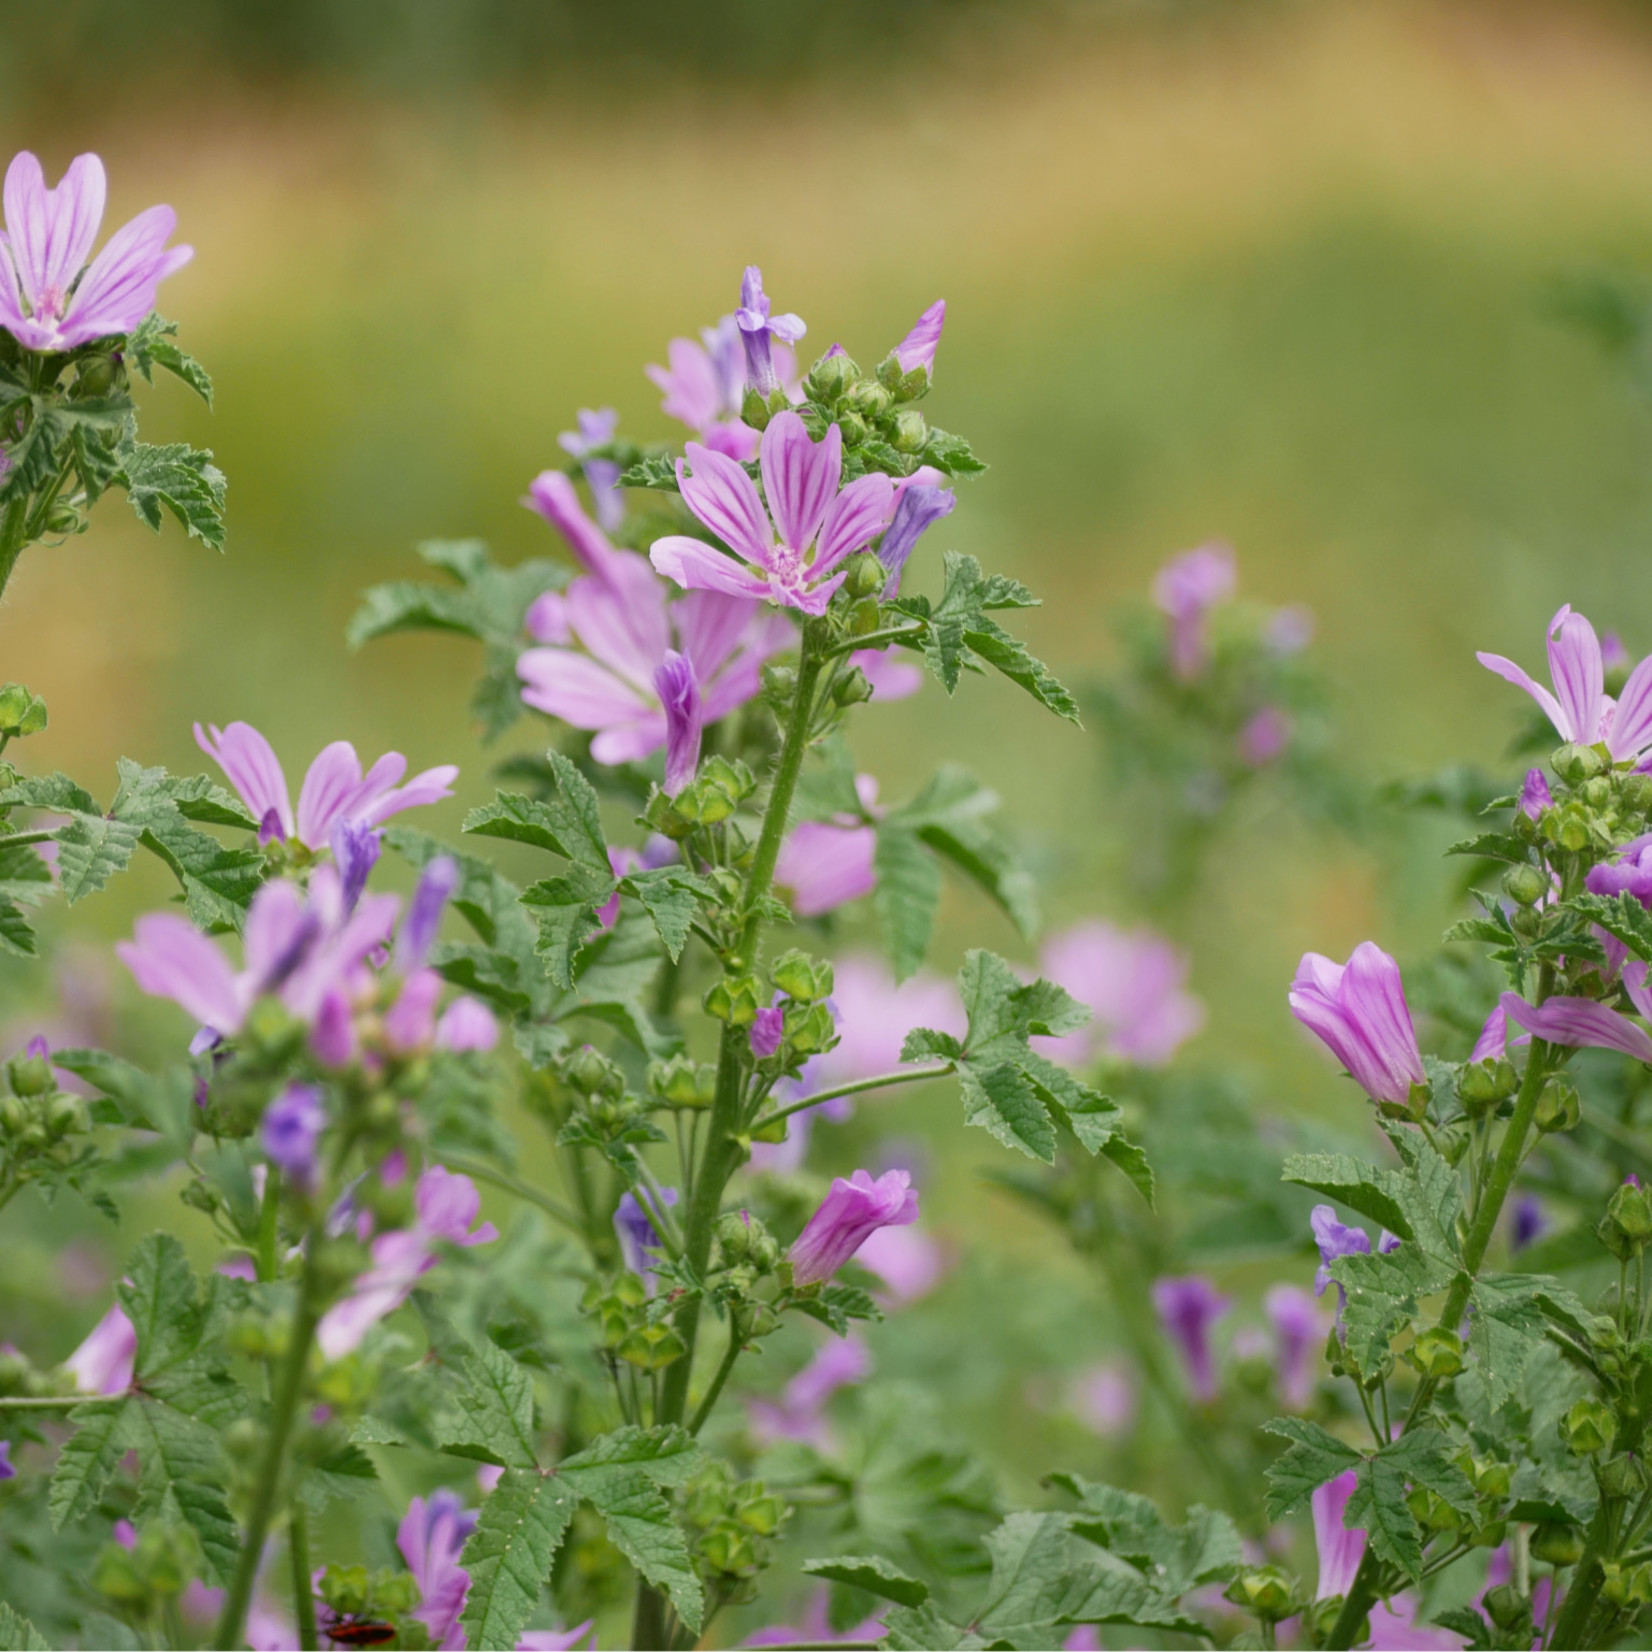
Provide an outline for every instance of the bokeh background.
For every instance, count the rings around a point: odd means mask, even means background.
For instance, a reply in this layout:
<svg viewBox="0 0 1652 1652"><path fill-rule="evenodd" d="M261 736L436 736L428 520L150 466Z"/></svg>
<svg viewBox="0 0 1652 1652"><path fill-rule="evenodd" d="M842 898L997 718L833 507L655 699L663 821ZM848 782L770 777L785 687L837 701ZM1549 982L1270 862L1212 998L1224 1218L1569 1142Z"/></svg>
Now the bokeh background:
<svg viewBox="0 0 1652 1652"><path fill-rule="evenodd" d="M1629 375L1563 316L1567 285L1588 272L1652 273L1652 10L1580 4L1221 3L573 4L65 0L0 30L0 148L35 148L53 177L85 147L109 163L112 221L167 199L197 257L163 294L218 386L210 414L170 383L143 393L146 435L210 445L230 480L227 553L145 532L111 501L86 537L27 556L0 612L4 671L47 697L53 723L28 756L110 789L118 755L196 772L191 721L249 718L299 767L330 738L464 766L459 795L432 829L455 833L464 808L491 794L490 763L537 738L527 723L484 754L465 712L477 654L461 640L403 637L349 654L342 633L363 585L409 573L418 538L481 535L505 561L552 550L550 532L517 501L581 406L615 405L638 439L677 439L642 366L734 305L741 266L759 262L777 304L874 362L937 295L950 305L930 414L991 462L946 527L950 543L1029 583L1047 604L1024 621L1033 648L1075 687L1111 668L1113 620L1168 555L1214 537L1235 545L1247 594L1313 608L1345 765L1372 779L1499 757L1517 720L1512 692L1475 666L1476 647L1537 661L1546 617L1569 599L1641 651L1652 642L1652 423ZM1430 943L1450 899L1448 877L1277 814L1231 836L1177 923L1211 1019L1193 1057L1241 1070L1275 1108L1359 1126L1354 1099L1292 1030L1283 990L1305 946L1338 954L1368 934L1402 954ZM950 1298L882 1334L885 1367L920 1376L945 1368L956 1418L1024 1485L1053 1463L1052 1423L1011 1420L1028 1378L1078 1367L1107 1343L1105 1300L1054 1240L974 1174L998 1149L962 1134L951 1095L891 1105L886 1122L929 1135L938 1162L925 1210L968 1257ZM966 682L955 710L935 690L863 716L856 753L898 798L940 758L967 760L994 786L1058 916L1136 914L1141 896L1101 844L1109 801L1096 733L1059 724L1004 684ZM52 924L77 945L120 933L164 885L146 869ZM950 891L935 956L945 968L972 942L1030 957L998 915ZM27 1247L53 1231L17 1205L4 1230ZM67 1348L85 1326L70 1315L48 1333ZM1063 1289L1023 1291L1029 1264Z"/></svg>

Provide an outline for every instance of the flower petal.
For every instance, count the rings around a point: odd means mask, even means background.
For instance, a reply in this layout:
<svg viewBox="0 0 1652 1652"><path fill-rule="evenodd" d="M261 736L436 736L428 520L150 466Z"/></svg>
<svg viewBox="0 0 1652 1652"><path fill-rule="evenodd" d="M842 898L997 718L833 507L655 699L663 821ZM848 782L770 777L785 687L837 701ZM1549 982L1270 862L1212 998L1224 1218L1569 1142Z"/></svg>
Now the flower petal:
<svg viewBox="0 0 1652 1652"><path fill-rule="evenodd" d="M768 597L771 591L767 580L755 577L739 562L723 554L702 540L684 536L668 536L654 542L649 555L657 571L688 589L711 590L742 597Z"/></svg>
<svg viewBox="0 0 1652 1652"><path fill-rule="evenodd" d="M154 308L158 283L193 258L193 249L187 245L168 249L164 245L176 228L176 216L171 206L159 205L146 210L116 231L87 269L65 315L61 331L65 342L74 345L113 334L130 333Z"/></svg>
<svg viewBox="0 0 1652 1652"><path fill-rule="evenodd" d="M714 590L697 590L685 595L672 606L671 615L681 652L691 660L701 684L708 683L742 640L755 617L762 613L762 605L756 601Z"/></svg>
<svg viewBox="0 0 1652 1652"><path fill-rule="evenodd" d="M198 746L219 765L254 817L261 821L273 808L286 838L292 837L296 828L284 773L266 737L248 724L237 721L221 730L209 724L210 737L197 722L193 729Z"/></svg>
<svg viewBox="0 0 1652 1652"><path fill-rule="evenodd" d="M814 568L817 573L824 573L847 555L862 548L888 524L895 506L895 490L892 478L874 471L857 479L841 491L832 502L822 525Z"/></svg>
<svg viewBox="0 0 1652 1652"><path fill-rule="evenodd" d="M1550 623L1547 643L1553 688L1572 730L1569 738L1580 743L1591 743L1598 739L1604 706L1604 666L1599 640L1589 620L1564 605Z"/></svg>
<svg viewBox="0 0 1652 1652"><path fill-rule="evenodd" d="M524 703L582 729L599 730L634 721L654 709L640 691L597 662L572 651L550 648L527 649L518 659L517 670L525 685L521 693Z"/></svg>
<svg viewBox="0 0 1652 1652"><path fill-rule="evenodd" d="M362 789L363 779L360 761L353 745L345 740L328 744L310 765L301 788L297 809L297 834L299 841L313 850L327 846L333 827L348 811Z"/></svg>
<svg viewBox="0 0 1652 1652"><path fill-rule="evenodd" d="M1507 658L1478 650L1475 658L1483 666L1531 695L1548 717L1563 740L1572 740L1573 734L1566 713L1552 693L1534 680L1523 669Z"/></svg>
<svg viewBox="0 0 1652 1652"><path fill-rule="evenodd" d="M1652 654L1635 667L1624 686L1613 716L1608 746L1614 758L1620 760L1639 756L1652 742Z"/></svg>
<svg viewBox="0 0 1652 1652"><path fill-rule="evenodd" d="M755 484L738 462L697 442L685 444L686 462L679 460L676 468L683 500L696 517L733 551L747 561L767 567L773 532Z"/></svg>
<svg viewBox="0 0 1652 1652"><path fill-rule="evenodd" d="M591 578L576 579L565 594L568 621L579 640L600 662L641 689L648 684L670 646L670 622L667 610L667 586L649 567L645 585L622 591Z"/></svg>
<svg viewBox="0 0 1652 1652"><path fill-rule="evenodd" d="M1533 1006L1513 992L1503 993L1499 1001L1507 1016L1538 1038L1571 1047L1593 1047L1617 1050L1652 1065L1652 1037L1621 1014L1596 1001L1563 995L1548 999L1540 1006Z"/></svg>
<svg viewBox="0 0 1652 1652"><path fill-rule="evenodd" d="M32 304L48 290L64 296L89 257L105 210L106 180L102 161L94 154L82 154L73 161L55 190L47 190L39 160L27 152L16 156L8 170L5 187L6 224L24 286Z"/></svg>
<svg viewBox="0 0 1652 1652"><path fill-rule="evenodd" d="M201 1023L225 1035L239 1029L244 1013L233 969L218 947L183 917L166 913L145 915L136 921L133 941L117 943L116 950L144 992L172 999Z"/></svg>
<svg viewBox="0 0 1652 1652"><path fill-rule="evenodd" d="M783 544L802 553L814 540L837 493L842 469L842 437L840 428L834 423L819 443L812 442L801 418L793 411L777 413L761 435L760 463L769 508ZM888 478L883 478L886 487L893 487Z"/></svg>

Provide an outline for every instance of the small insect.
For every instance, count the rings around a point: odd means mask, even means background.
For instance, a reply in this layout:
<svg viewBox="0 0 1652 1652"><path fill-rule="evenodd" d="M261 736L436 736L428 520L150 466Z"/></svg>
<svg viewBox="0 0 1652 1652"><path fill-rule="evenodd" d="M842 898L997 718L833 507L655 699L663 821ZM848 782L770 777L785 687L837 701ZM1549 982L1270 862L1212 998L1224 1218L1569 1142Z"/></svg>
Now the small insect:
<svg viewBox="0 0 1652 1652"><path fill-rule="evenodd" d="M397 1637L397 1629L393 1624L346 1613L324 1628L324 1633L335 1643L350 1647L374 1647L386 1645Z"/></svg>

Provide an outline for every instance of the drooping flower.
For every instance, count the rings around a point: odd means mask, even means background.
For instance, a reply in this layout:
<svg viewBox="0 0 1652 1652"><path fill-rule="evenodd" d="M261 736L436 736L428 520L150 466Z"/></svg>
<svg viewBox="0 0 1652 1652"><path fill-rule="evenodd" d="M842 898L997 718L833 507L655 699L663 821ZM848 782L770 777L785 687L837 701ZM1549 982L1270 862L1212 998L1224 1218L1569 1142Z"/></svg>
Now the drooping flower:
<svg viewBox="0 0 1652 1652"><path fill-rule="evenodd" d="M850 1178L835 1178L829 1192L789 1251L795 1283L801 1286L828 1279L854 1255L864 1241L880 1227L912 1223L918 1218L919 1200L906 1172L892 1169L875 1179L866 1170L856 1170Z"/></svg>
<svg viewBox="0 0 1652 1652"><path fill-rule="evenodd" d="M426 1626L431 1646L445 1652L462 1652L467 1640L459 1621L470 1586L469 1574L459 1563L464 1544L477 1525L477 1513L466 1509L452 1490L440 1487L428 1499L413 1497L397 1531L397 1545L420 1591L421 1606L413 1614Z"/></svg>
<svg viewBox="0 0 1652 1652"><path fill-rule="evenodd" d="M438 1264L437 1242L468 1247L490 1242L499 1236L491 1221L474 1227L481 1199L470 1179L434 1164L421 1175L415 1190L415 1219L412 1227L381 1234L371 1242L372 1266L355 1280L348 1294L328 1309L317 1326L316 1341L326 1359L337 1360L357 1348L372 1326L402 1305L425 1273Z"/></svg>
<svg viewBox="0 0 1652 1652"><path fill-rule="evenodd" d="M1068 1403L1074 1415L1101 1438L1111 1438L1122 1433L1130 1427L1137 1411L1137 1386L1129 1367L1119 1360L1110 1360L1091 1367L1077 1378L1070 1389Z"/></svg>
<svg viewBox="0 0 1652 1652"><path fill-rule="evenodd" d="M671 603L668 588L639 557L645 577L622 591L593 578L576 579L558 599L564 624L562 643L526 649L516 662L525 704L579 728L593 731L592 758L608 766L638 761L670 745L671 725L661 687L660 672L674 652L690 666L697 689L700 726L722 720L758 693L763 661L796 642L794 630L781 616L765 613L753 600L710 590L694 591ZM691 721L684 716L679 731L679 761L688 748ZM679 700L679 717L692 708Z"/></svg>
<svg viewBox="0 0 1652 1652"><path fill-rule="evenodd" d="M691 658L675 651L668 651L653 677L653 686L664 711L666 734L665 791L673 798L693 781L699 762L703 725L703 706L695 669Z"/></svg>
<svg viewBox="0 0 1652 1652"><path fill-rule="evenodd" d="M637 1274L652 1286L654 1270L652 1253L663 1245L651 1214L632 1192L627 1191L620 1197L613 1219L623 1264L628 1271ZM678 1202L678 1189L667 1187L661 1190L666 1205L673 1208Z"/></svg>
<svg viewBox="0 0 1652 1652"><path fill-rule="evenodd" d="M700 539L675 534L655 541L650 553L655 569L685 587L769 600L814 616L823 613L846 574L839 564L875 539L889 520L896 488L890 478L880 473L865 474L841 489L842 433L833 423L819 443L812 441L799 415L787 410L776 415L762 434L759 451L768 508L753 481L738 463L697 443L688 443L677 471L683 502L735 555L731 558Z"/></svg>
<svg viewBox="0 0 1652 1652"><path fill-rule="evenodd" d="M902 373L909 374L921 367L932 374L934 361L944 324L947 303L943 300L938 300L926 309L903 340L896 347L893 353Z"/></svg>
<svg viewBox="0 0 1652 1652"><path fill-rule="evenodd" d="M950 515L956 504L956 495L952 490L939 485L942 475L928 467L924 468L899 486L893 514L878 546L878 557L890 574L882 594L886 601L897 593L904 566L922 535L936 522Z"/></svg>
<svg viewBox="0 0 1652 1652"><path fill-rule="evenodd" d="M759 1445L765 1447L783 1440L800 1441L823 1451L830 1449L831 1435L825 1416L826 1403L840 1388L860 1382L870 1373L872 1363L869 1351L860 1336L854 1334L828 1341L805 1368L789 1381L778 1400L751 1400L747 1407L753 1434Z"/></svg>
<svg viewBox="0 0 1652 1652"><path fill-rule="evenodd" d="M11 160L4 183L5 236L0 236L0 324L26 349L42 352L65 352L97 339L130 333L153 311L158 284L193 258L191 246L166 247L177 223L171 206L150 207L115 232L95 259L87 263L105 211L107 178L99 156L85 153L73 160L56 189L47 189L40 160L25 150Z"/></svg>
<svg viewBox="0 0 1652 1652"><path fill-rule="evenodd" d="M1513 992L1501 994L1500 1005L1507 1017L1533 1035L1552 1043L1579 1048L1599 1047L1618 1051L1644 1063L1652 1064L1652 1037L1624 1015L1595 1000L1565 995L1548 998L1541 1006L1533 1006ZM1652 1004L1643 1006L1636 1002L1645 1014L1652 1010ZM1642 971L1640 993L1645 993L1645 975ZM1626 982L1634 998L1637 989L1629 983L1626 972Z"/></svg>
<svg viewBox="0 0 1652 1652"><path fill-rule="evenodd" d="M1288 748L1292 729L1291 719L1283 710L1275 706L1263 706L1247 721L1238 735L1237 746L1240 760L1250 768L1263 768L1275 762Z"/></svg>
<svg viewBox="0 0 1652 1652"><path fill-rule="evenodd" d="M770 301L763 291L761 269L748 265L743 276L739 308L733 313L745 351L747 386L766 398L781 385L772 358L772 341L795 344L808 330L801 318L791 313L773 316Z"/></svg>
<svg viewBox="0 0 1652 1652"><path fill-rule="evenodd" d="M1593 627L1585 617L1565 605L1556 612L1547 629L1547 646L1553 692L1534 681L1521 667L1501 656L1479 651L1475 657L1484 667L1526 691L1538 703L1564 741L1587 745L1604 741L1615 761L1637 758L1652 745L1652 655L1641 661L1631 673L1616 704L1605 692L1602 650Z"/></svg>
<svg viewBox="0 0 1652 1652"><path fill-rule="evenodd" d="M1342 1224L1332 1206L1322 1204L1315 1207L1310 1216L1310 1225L1322 1261L1315 1275L1314 1294L1321 1297L1332 1280L1330 1264L1339 1258L1351 1255L1370 1255L1372 1242L1363 1228ZM1378 1250L1385 1255L1400 1246L1400 1239L1384 1230L1379 1237ZM1346 1297L1345 1288L1338 1283L1339 1317Z"/></svg>
<svg viewBox="0 0 1652 1652"><path fill-rule="evenodd" d="M1343 966L1317 953L1304 954L1288 995L1294 1017L1323 1041L1370 1097L1399 1106L1408 1102L1412 1086L1427 1082L1397 962L1371 942L1362 942Z"/></svg>
<svg viewBox="0 0 1652 1652"><path fill-rule="evenodd" d="M1273 1327L1279 1392L1282 1404L1293 1410L1305 1409L1314 1395L1315 1364L1325 1333L1325 1326L1313 1299L1305 1292L1292 1285L1279 1284L1270 1288L1264 1298L1264 1309Z"/></svg>
<svg viewBox="0 0 1652 1652"><path fill-rule="evenodd" d="M307 1188L314 1183L317 1145L327 1121L321 1089L314 1085L294 1083L288 1085L265 1111L261 1125L260 1142L267 1157L298 1187Z"/></svg>
<svg viewBox="0 0 1652 1652"><path fill-rule="evenodd" d="M111 1307L79 1346L63 1363L73 1376L80 1392L112 1396L127 1393L133 1382L137 1343L136 1329L119 1303Z"/></svg>
<svg viewBox="0 0 1652 1652"><path fill-rule="evenodd" d="M225 728L193 726L197 745L222 768L227 778L260 825L260 842L295 840L314 853L329 847L334 828L345 820L358 827L375 828L395 814L449 797L459 768L451 765L436 766L399 785L408 765L403 754L387 752L364 774L352 743L337 741L322 750L305 775L295 816L283 768L264 735L244 722L233 722Z"/></svg>
<svg viewBox="0 0 1652 1652"><path fill-rule="evenodd" d="M1153 597L1170 622L1170 656L1173 673L1184 682L1200 677L1210 662L1210 643L1207 621L1209 609L1233 596L1237 581L1235 558L1230 546L1210 543L1177 556L1161 568L1154 580Z"/></svg>
<svg viewBox="0 0 1652 1652"><path fill-rule="evenodd" d="M497 1046L500 1034L498 1021L490 1009L479 1000L468 995L461 995L452 1001L437 1022L435 1033L435 1047L453 1052L489 1052Z"/></svg>
<svg viewBox="0 0 1652 1652"><path fill-rule="evenodd" d="M1034 1045L1058 1061L1083 1067L1102 1055L1147 1066L1163 1066L1203 1025L1206 1013L1200 999L1185 989L1190 965L1184 952L1151 930L1124 931L1101 919L1078 924L1051 938L1043 948L1039 971L1091 1010L1092 1020L1074 1033L1058 1038L1039 1038Z"/></svg>
<svg viewBox="0 0 1652 1652"><path fill-rule="evenodd" d="M866 818L845 812L827 821L804 821L797 824L783 841L775 869L775 885L787 894L795 918L813 918L870 893L875 886L876 829ZM865 812L871 814L876 805L877 781L871 775L856 776L856 789Z"/></svg>
<svg viewBox="0 0 1652 1652"><path fill-rule="evenodd" d="M1208 1279L1198 1276L1157 1279L1152 1288L1153 1301L1163 1329L1178 1349L1194 1395L1202 1404L1214 1400L1219 1389L1209 1332L1214 1323L1231 1309L1231 1300L1218 1292Z"/></svg>
<svg viewBox="0 0 1652 1652"><path fill-rule="evenodd" d="M600 410L580 409L577 414L578 430L562 433L558 439L559 445L572 456L582 460L581 469L591 493L597 519L604 531L612 533L623 521L625 509L623 492L617 484L622 468L612 459L584 457L592 451L613 442L619 416L614 408Z"/></svg>

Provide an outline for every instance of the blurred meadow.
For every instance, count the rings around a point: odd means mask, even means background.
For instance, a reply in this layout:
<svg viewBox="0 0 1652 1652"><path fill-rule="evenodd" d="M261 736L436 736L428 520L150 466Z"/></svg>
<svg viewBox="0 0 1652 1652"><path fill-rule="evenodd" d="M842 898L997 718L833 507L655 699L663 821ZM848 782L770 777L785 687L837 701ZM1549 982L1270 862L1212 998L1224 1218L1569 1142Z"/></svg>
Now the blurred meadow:
<svg viewBox="0 0 1652 1652"><path fill-rule="evenodd" d="M1557 315L1556 286L1588 270L1652 271L1652 12L1571 5L1235 4L1180 8L922 6L907 23L851 7L811 61L769 8L706 7L700 32L645 7L646 51L574 9L529 42L445 33L437 13L336 1L326 52L239 26L212 37L213 6L153 0L141 32L92 5L6 32L0 147L36 149L53 177L80 149L98 148L111 169L111 220L168 199L197 255L162 298L217 382L210 414L172 384L141 391L148 436L210 445L231 482L225 555L101 510L88 536L26 557L1 613L6 669L48 699L53 725L29 758L106 784L122 754L196 773L192 721L253 720L298 769L328 739L464 767L458 795L430 828L452 836L500 757L542 740L526 721L483 753L466 714L474 645L417 635L347 652L342 633L364 585L412 573L415 540L480 535L506 560L555 552L549 530L517 501L581 406L615 405L636 439L673 436L642 366L733 305L741 266L761 263L769 293L810 322L806 359L836 339L875 362L935 296L950 306L931 411L993 467L961 491L946 541L1027 582L1046 602L1025 624L1031 647L1076 688L1116 658L1111 626L1167 556L1212 538L1233 543L1247 595L1313 608L1345 766L1372 780L1499 758L1515 725L1510 693L1473 662L1477 646L1535 663L1550 612L1571 600L1642 651L1652 640L1652 421L1621 369ZM1284 989L1304 947L1339 955L1368 933L1399 954L1432 941L1451 900L1449 877L1272 815L1229 837L1180 925L1211 1020L1188 1060L1238 1062L1269 1109L1358 1132L1364 1106L1291 1025ZM1005 1422L1022 1384L1093 1361L1106 1347L1104 1298L1046 1231L975 1175L997 1150L961 1130L951 1091L862 1111L849 1133L921 1132L945 1172L925 1180L925 1217L966 1259L936 1299L875 1333L884 1372L946 1373L954 1415L1025 1490L1054 1459L1049 1418ZM1095 730L1075 731L999 685L965 681L966 716L943 717L935 689L865 716L857 757L899 799L940 758L966 759L1005 799L1005 820L1040 870L1048 914L1135 917L1141 905L1102 829L1110 804ZM933 964L950 969L967 940L1030 958L1001 916L949 888ZM116 936L165 886L149 869L53 923L68 937ZM22 1246L81 1219L17 1203L3 1227ZM1094 1306L1018 1283L1034 1264ZM97 1307L40 1333L66 1352ZM164 1208L137 1203L126 1219L135 1234Z"/></svg>

